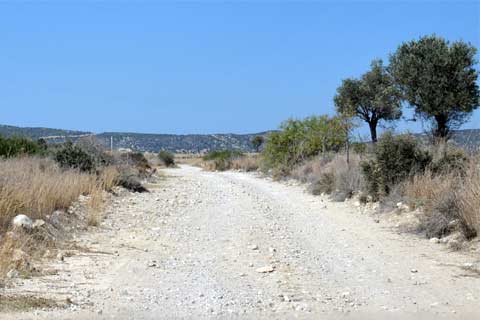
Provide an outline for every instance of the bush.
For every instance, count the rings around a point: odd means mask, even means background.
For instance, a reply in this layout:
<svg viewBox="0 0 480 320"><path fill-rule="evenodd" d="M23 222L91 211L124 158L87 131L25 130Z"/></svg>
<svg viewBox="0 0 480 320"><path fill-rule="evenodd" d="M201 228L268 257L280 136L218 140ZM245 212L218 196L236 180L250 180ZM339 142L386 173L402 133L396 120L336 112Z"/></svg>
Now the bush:
<svg viewBox="0 0 480 320"><path fill-rule="evenodd" d="M379 139L374 152L373 159L361 163L362 171L366 181L367 192L376 199L380 196L388 194L393 186L417 173L423 172L432 159L431 155L419 147L414 137L410 135L404 135L394 136L391 132L387 132Z"/></svg>
<svg viewBox="0 0 480 320"><path fill-rule="evenodd" d="M367 147L367 143L361 142L355 142L351 144L351 148L354 152L355 153L359 155L363 155L367 153L368 149Z"/></svg>
<svg viewBox="0 0 480 320"><path fill-rule="evenodd" d="M283 123L280 131L270 133L265 143L263 152L264 164L265 169L272 169L282 175L286 175L290 173L291 169L308 159L322 152L339 151L345 143L345 137L342 133L342 124L340 119L335 117L322 116L318 117L313 116L302 120L289 120Z"/></svg>
<svg viewBox="0 0 480 320"><path fill-rule="evenodd" d="M120 170L120 174L118 178L118 185L119 185L133 192L137 192L141 193L144 192L148 192L148 189L143 186L141 182L139 176L139 172L134 168L128 167L124 167Z"/></svg>
<svg viewBox="0 0 480 320"><path fill-rule="evenodd" d="M215 150L217 151L212 151L207 154L203 157L204 162L203 167L208 170L214 171L219 170L217 171L222 171L230 169L232 164L233 160L243 156L243 155L240 151L232 150Z"/></svg>
<svg viewBox="0 0 480 320"><path fill-rule="evenodd" d="M261 158L259 156L255 155L248 155L246 156L242 156L238 158L236 158L231 161L231 166L230 164L231 169L244 171L247 172L259 170Z"/></svg>
<svg viewBox="0 0 480 320"><path fill-rule="evenodd" d="M88 137L83 137L78 140L74 145L80 148L90 156L93 160L96 167L101 167L110 165L114 164L114 159L112 155L108 153L105 147L98 139L93 136L86 136Z"/></svg>
<svg viewBox="0 0 480 320"><path fill-rule="evenodd" d="M22 155L32 155L41 153L43 150L39 144L31 140L26 138L18 137L6 138L0 137L0 157L8 158L17 156Z"/></svg>
<svg viewBox="0 0 480 320"><path fill-rule="evenodd" d="M405 184L405 194L409 200L412 207L421 207L423 213L420 217L421 227L426 233L427 237L442 237L456 230L462 231L466 238L472 238L480 232L480 193L480 170L477 163L467 165L465 175L458 172L452 172L439 175L427 170L425 173L417 175Z"/></svg>
<svg viewBox="0 0 480 320"><path fill-rule="evenodd" d="M452 172L456 172L464 174L468 163L468 159L464 151L447 145L440 145L437 149L435 153L433 161L430 166L431 171L436 174L446 174Z"/></svg>
<svg viewBox="0 0 480 320"><path fill-rule="evenodd" d="M174 155L167 151L163 150L158 153L158 157L162 164L166 166L166 167L170 167L175 165Z"/></svg>
<svg viewBox="0 0 480 320"><path fill-rule="evenodd" d="M308 188L309 191L314 195L319 195L323 193L329 194L333 193L335 186L335 176L333 172L331 171L325 171L327 172L322 172L318 178L313 182L312 182Z"/></svg>
<svg viewBox="0 0 480 320"><path fill-rule="evenodd" d="M54 159L64 168L68 168L79 169L80 171L89 172L94 171L95 169L94 159L86 152L81 148L72 144L71 142L67 142L60 149L55 152Z"/></svg>
<svg viewBox="0 0 480 320"><path fill-rule="evenodd" d="M472 160L466 167L466 172L461 181L460 187L456 191L459 213L461 220L466 226L464 230L468 231L467 238L476 235L480 235L480 159Z"/></svg>
<svg viewBox="0 0 480 320"><path fill-rule="evenodd" d="M360 161L360 157L356 154L350 155L350 164L347 164L345 155L336 154L335 156L324 156L313 159L306 162L300 166L296 167L292 172L292 177L303 182L309 183L308 190L313 194L317 195L323 193L330 194L335 201L342 201L351 197L362 188L363 182L363 178L361 174L359 165Z"/></svg>
<svg viewBox="0 0 480 320"><path fill-rule="evenodd" d="M130 166L134 168L138 171L138 176L142 178L150 177L151 173L151 167L148 161L143 153L139 152L130 152L126 153L121 153L119 163L122 165Z"/></svg>

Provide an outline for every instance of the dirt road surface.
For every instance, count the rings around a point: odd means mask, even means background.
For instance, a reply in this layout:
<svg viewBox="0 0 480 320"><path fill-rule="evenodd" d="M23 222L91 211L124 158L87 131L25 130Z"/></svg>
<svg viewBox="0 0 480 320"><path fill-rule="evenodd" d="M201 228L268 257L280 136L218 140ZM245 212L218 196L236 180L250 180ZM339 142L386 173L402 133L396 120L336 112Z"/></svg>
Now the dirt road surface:
<svg viewBox="0 0 480 320"><path fill-rule="evenodd" d="M320 319L480 319L480 281L478 274L470 273L461 267L479 258L462 253L455 253L417 236L397 233L393 227L377 222L347 204L330 202L325 198L306 194L301 186L292 186L259 178L252 174L234 172L214 173L187 166L181 168L165 170L166 178L150 188L152 193L134 194L114 200L99 231L84 233L76 237L77 243L91 250L73 255L53 264L58 274L25 280L13 291L28 292L60 300L70 299L73 303L67 309L35 311L29 313L0 315L1 319Z"/></svg>

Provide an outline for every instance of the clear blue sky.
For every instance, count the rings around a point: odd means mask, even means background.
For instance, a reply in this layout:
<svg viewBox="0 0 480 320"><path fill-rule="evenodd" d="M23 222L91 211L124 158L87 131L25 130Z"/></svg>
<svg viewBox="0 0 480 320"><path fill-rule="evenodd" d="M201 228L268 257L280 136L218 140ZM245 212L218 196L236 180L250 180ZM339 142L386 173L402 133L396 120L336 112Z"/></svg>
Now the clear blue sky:
<svg viewBox="0 0 480 320"><path fill-rule="evenodd" d="M303 117L313 114L334 113L332 98L341 79L358 75L367 70L373 58L386 58L401 42L434 33L450 40L462 39L480 47L480 2L440 1L376 2L269 2L232 3L210 2L180 3L125 1L21 3L16 2L0 2L0 123L24 126L40 126L95 131L126 131L168 133L184 133L255 132L277 128L280 122L289 117ZM467 127L480 128L480 115L477 111ZM419 130L418 124L413 127L400 123L397 128Z"/></svg>

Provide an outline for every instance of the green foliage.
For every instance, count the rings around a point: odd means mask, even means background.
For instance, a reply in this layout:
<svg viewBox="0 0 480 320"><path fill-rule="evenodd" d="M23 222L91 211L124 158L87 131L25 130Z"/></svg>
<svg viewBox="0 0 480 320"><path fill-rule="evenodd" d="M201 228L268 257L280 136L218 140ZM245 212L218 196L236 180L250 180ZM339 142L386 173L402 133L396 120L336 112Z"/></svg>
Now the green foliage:
<svg viewBox="0 0 480 320"><path fill-rule="evenodd" d="M478 73L474 67L476 63L476 48L462 41L450 43L443 38L434 35L422 37L418 40L403 43L391 57L389 69L395 80L402 90L404 98L414 108L417 115L433 122L434 136L445 138L449 136L451 129L459 126L464 123L473 110L479 106L480 93L477 83Z"/></svg>
<svg viewBox="0 0 480 320"><path fill-rule="evenodd" d="M149 176L151 167L148 161L142 152L129 152L127 153L122 153L121 156L121 161L128 166L130 166L134 168L138 171L138 176L141 177L145 177Z"/></svg>
<svg viewBox="0 0 480 320"><path fill-rule="evenodd" d="M129 167L123 167L118 178L118 185L119 185L133 192L137 192L141 193L145 192L149 192L148 189L143 186L140 180L141 175L140 173L136 168L127 166Z"/></svg>
<svg viewBox="0 0 480 320"><path fill-rule="evenodd" d="M452 148L444 147L444 150L440 152L440 156L434 159L430 166L431 171L435 174L447 174L455 171L459 173L464 174L468 163L468 158L464 151L456 148Z"/></svg>
<svg viewBox="0 0 480 320"><path fill-rule="evenodd" d="M43 150L38 143L26 138L18 137L4 138L0 136L0 157L4 157L6 158L13 157L21 155L32 155L41 153Z"/></svg>
<svg viewBox="0 0 480 320"><path fill-rule="evenodd" d="M252 145L256 151L258 153L261 146L264 142L264 137L259 135L258 135L251 139L251 141Z"/></svg>
<svg viewBox="0 0 480 320"><path fill-rule="evenodd" d="M90 172L95 170L95 163L93 157L91 156L81 148L72 144L71 142L66 142L63 146L56 151L54 155L54 159L64 168L71 168L78 169L81 171Z"/></svg>
<svg viewBox="0 0 480 320"><path fill-rule="evenodd" d="M356 154L363 155L367 153L367 144L362 142L355 142L351 144L351 147L352 149Z"/></svg>
<svg viewBox="0 0 480 320"><path fill-rule="evenodd" d="M165 165L166 167L170 167L175 165L174 155L168 151L162 150L158 153L158 157L164 166Z"/></svg>
<svg viewBox="0 0 480 320"><path fill-rule="evenodd" d="M46 140L42 138L41 138L37 140L37 144L38 144L41 150L46 151L48 149L48 145Z"/></svg>
<svg viewBox="0 0 480 320"><path fill-rule="evenodd" d="M270 133L264 147L263 154L266 167L278 170L282 173L286 173L293 167L306 159L316 155L321 152L339 151L345 145L346 139L346 132L344 129L344 121L338 117L329 117L325 115L323 116L312 116L302 120L288 120L281 125L281 130Z"/></svg>
<svg viewBox="0 0 480 320"><path fill-rule="evenodd" d="M377 126L380 121L389 121L398 120L401 116L401 96L399 90L397 89L391 76L386 70L381 60L374 60L371 65L371 70L366 73L359 79L349 79L343 80L341 86L337 89L337 93L334 98L334 102L337 110L340 114L357 117L363 121L367 122L370 128L371 137L373 142L377 142Z"/></svg>
<svg viewBox="0 0 480 320"><path fill-rule="evenodd" d="M432 156L427 152L422 150L418 145L414 137L407 135L394 136L391 132L386 132L380 139L375 149L373 159L361 163L362 171L364 175L367 186L367 191L376 199L382 195L388 195L392 187L416 173L423 172L432 160Z"/></svg>
<svg viewBox="0 0 480 320"><path fill-rule="evenodd" d="M203 160L208 161L212 161L214 165L215 170L223 171L229 169L231 165L231 161L236 158L243 156L243 155L240 151L232 150L215 150L217 151L212 151L207 154L203 157Z"/></svg>
<svg viewBox="0 0 480 320"><path fill-rule="evenodd" d="M114 162L113 156L107 152L105 147L96 137L92 136L87 136L81 138L76 141L75 146L80 148L92 157L93 160L96 167L99 167L113 164Z"/></svg>

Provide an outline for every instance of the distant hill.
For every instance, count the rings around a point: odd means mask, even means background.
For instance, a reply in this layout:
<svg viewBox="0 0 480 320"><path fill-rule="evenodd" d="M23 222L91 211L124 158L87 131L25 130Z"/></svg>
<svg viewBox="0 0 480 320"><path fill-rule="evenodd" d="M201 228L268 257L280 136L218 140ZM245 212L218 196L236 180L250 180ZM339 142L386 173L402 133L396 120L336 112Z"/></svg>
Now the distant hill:
<svg viewBox="0 0 480 320"><path fill-rule="evenodd" d="M247 152L254 151L250 140L257 135L266 135L266 132L251 134L192 134L182 135L160 134L124 133L108 132L95 135L104 145L109 146L112 137L114 148L129 148L135 150L157 152L161 149L179 153L203 152L212 150L229 149Z"/></svg>
<svg viewBox="0 0 480 320"><path fill-rule="evenodd" d="M74 141L83 136L95 135L98 140L107 147L110 147L111 139L113 140L113 145L115 149L124 148L141 151L157 152L162 149L174 152L200 152L223 149L232 149L247 152L254 151L250 142L253 137L257 135L266 135L268 132L257 133L253 134L191 134L183 135L161 134L128 133L114 132L110 132L95 134L88 132L56 129L19 127L0 125L0 135L7 136L23 136L35 139L43 138L49 143L61 143L67 140Z"/></svg>
<svg viewBox="0 0 480 320"><path fill-rule="evenodd" d="M7 137L15 136L24 137L28 137L35 140L40 138L69 137L76 137L88 135L93 134L89 132L66 130L60 129L56 129L37 127L20 127L5 125L0 125L0 135Z"/></svg>
<svg viewBox="0 0 480 320"><path fill-rule="evenodd" d="M452 133L451 141L452 141L459 146L470 151L480 151L480 129L464 129L462 130L457 130ZM421 137L422 140L426 141L430 137L426 134L418 134L417 136Z"/></svg>
<svg viewBox="0 0 480 320"><path fill-rule="evenodd" d="M23 136L35 139L43 138L49 143L61 143L67 140L74 141L83 136L95 135L105 147L110 147L110 143L112 138L114 149L125 148L141 151L157 152L162 149L174 152L192 153L223 149L230 149L248 152L254 151L250 142L253 137L257 135L261 135L265 136L268 132L255 133L251 134L194 134L180 135L110 132L95 134L89 132L44 128L25 128L12 126L0 125L0 135L7 136ZM460 146L473 151L480 151L480 129L466 129L453 132L452 140ZM423 139L427 137L423 134L418 134Z"/></svg>

